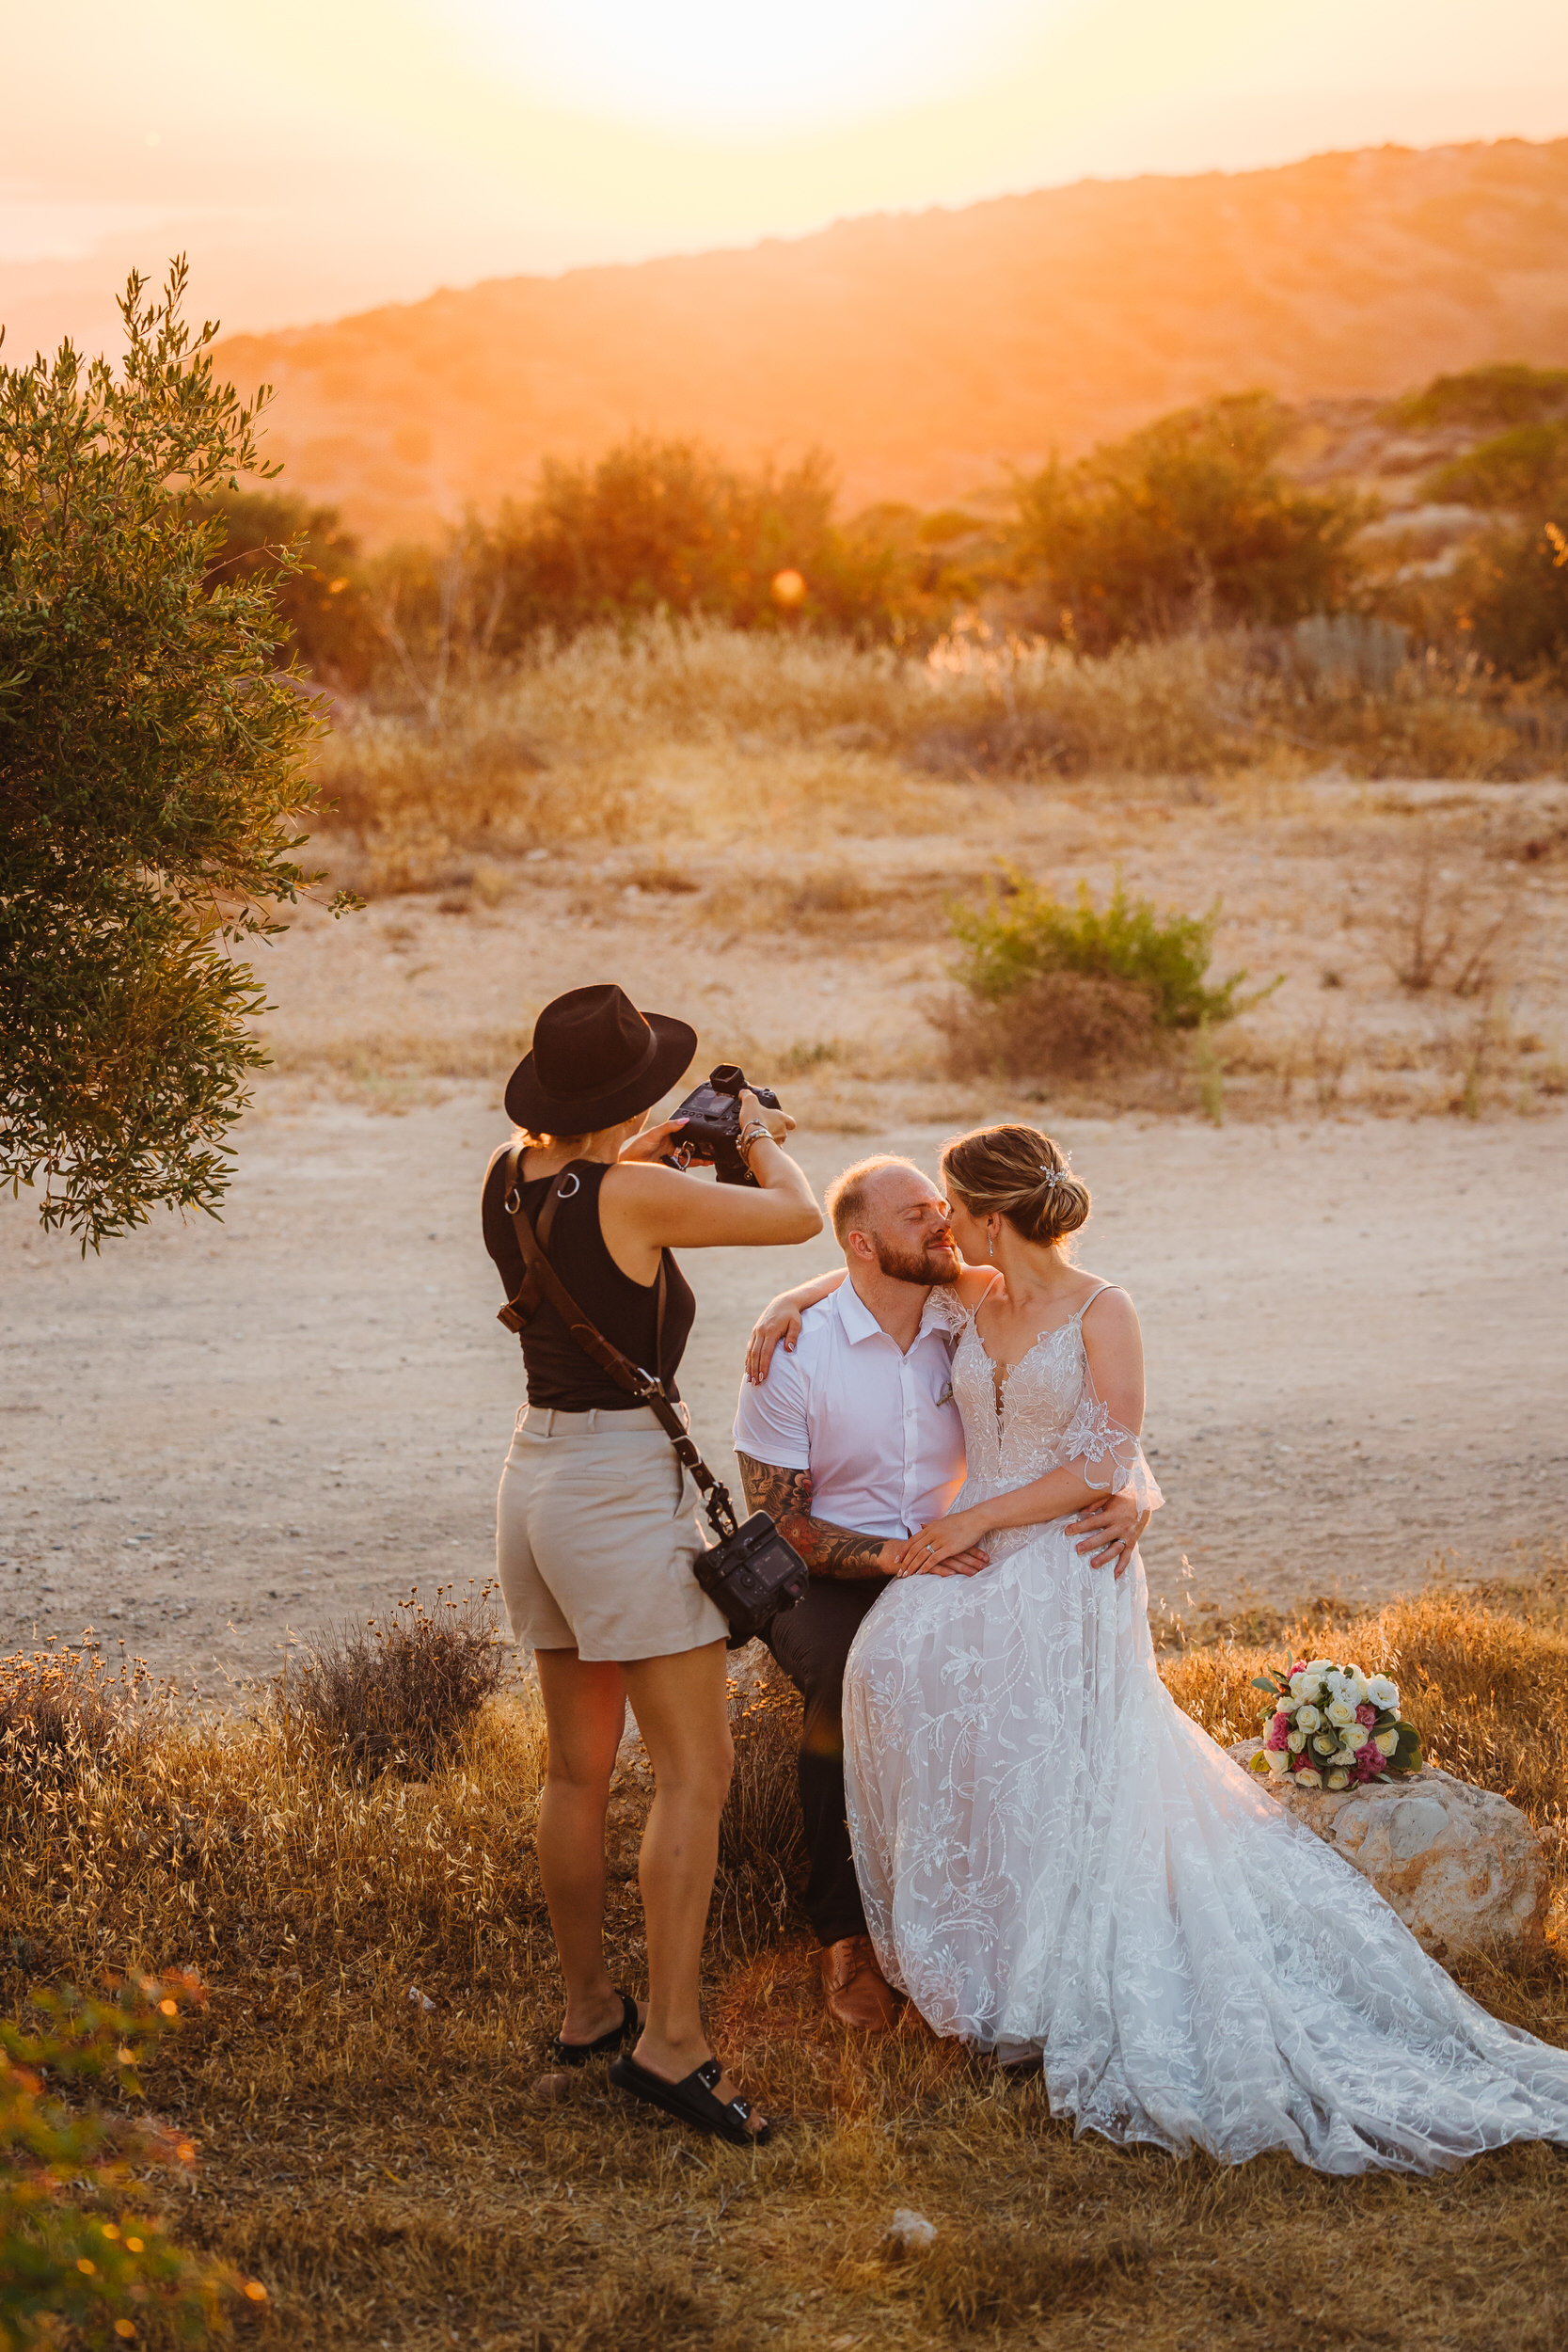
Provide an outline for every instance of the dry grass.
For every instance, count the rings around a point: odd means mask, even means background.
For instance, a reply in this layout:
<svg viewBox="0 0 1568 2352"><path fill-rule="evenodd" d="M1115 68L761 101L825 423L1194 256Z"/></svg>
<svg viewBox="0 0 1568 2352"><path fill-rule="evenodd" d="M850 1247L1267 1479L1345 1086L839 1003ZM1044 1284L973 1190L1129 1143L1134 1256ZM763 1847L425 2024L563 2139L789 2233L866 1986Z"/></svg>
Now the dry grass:
<svg viewBox="0 0 1568 2352"><path fill-rule="evenodd" d="M527 1686L493 1701L424 1779L344 1770L263 1711L248 1724L166 1724L156 1740L82 1757L69 1786L6 1781L0 1795L0 1887L11 2001L34 1979L160 1959L199 1965L211 2001L151 2070L151 2097L203 2146L198 2180L171 2210L179 2233L265 2280L274 2300L264 2340L417 2352L459 2342L499 2352L604 2352L676 2347L1102 2344L1132 2331L1153 2352L1267 2327L1367 2344L1447 2344L1545 2352L1568 2323L1568 2222L1562 2153L1521 2147L1433 2181L1319 2179L1274 2158L1236 2170L1072 2140L1032 2080L999 2074L907 2020L888 2043L865 2047L827 2026L786 1892L799 1860L792 1791L793 1702L769 1678L737 1703L738 1766L708 1965L715 2038L781 2122L773 2145L752 2155L698 2142L627 2109L591 2070L558 2106L534 2095L542 2044L558 2021L556 1976L530 1836L544 1758L540 1716ZM1336 1644L1398 1674L1435 1761L1509 1788L1560 1845L1568 1763L1568 1635L1447 1592L1335 1628ZM1166 1661L1176 1696L1223 1739L1250 1732L1257 1700L1244 1684L1261 1652L1222 1645ZM610 1941L621 1981L642 1982L634 1843L645 1789L628 1767L612 1805ZM1471 1987L1500 2013L1568 2041L1568 1966L1555 1947L1529 1976L1482 1972ZM927 2214L939 2233L929 2254L899 2257L884 2233L901 2204Z"/></svg>
<svg viewBox="0 0 1568 2352"><path fill-rule="evenodd" d="M1455 1593L1400 1599L1372 1615L1318 1614L1286 1626L1265 1649L1237 1642L1190 1651L1163 1666L1164 1680L1180 1705L1225 1746L1256 1735L1259 1702L1250 1680L1269 1664L1333 1651L1361 1661L1369 1673L1387 1672L1401 1684L1403 1713L1421 1729L1427 1761L1460 1777L1501 1791L1528 1814L1545 1842L1555 1868L1568 1874L1568 1633L1560 1627L1524 1622Z"/></svg>
<svg viewBox="0 0 1568 2352"><path fill-rule="evenodd" d="M1080 660L1059 646L958 630L919 660L832 640L654 622L627 630L587 630L564 645L547 640L501 681L448 693L437 723L362 713L333 734L319 755L318 782L356 848L340 855L370 893L458 885L475 859L541 844L641 842L674 832L692 838L839 809L861 833L905 824L956 781L1107 776L1220 779L1243 774L1301 775L1329 760L1354 774L1487 777L1549 771L1562 745L1532 739L1461 680L1411 666L1379 694L1336 675L1310 687L1245 632L1192 636Z"/></svg>

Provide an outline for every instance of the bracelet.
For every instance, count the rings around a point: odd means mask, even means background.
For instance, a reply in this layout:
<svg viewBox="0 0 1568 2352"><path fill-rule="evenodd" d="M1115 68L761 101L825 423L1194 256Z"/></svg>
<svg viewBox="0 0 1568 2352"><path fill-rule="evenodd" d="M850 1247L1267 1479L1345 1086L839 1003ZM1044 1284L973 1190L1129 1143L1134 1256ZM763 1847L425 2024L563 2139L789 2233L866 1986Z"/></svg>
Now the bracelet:
<svg viewBox="0 0 1568 2352"><path fill-rule="evenodd" d="M737 1136L737 1147L743 1158L749 1162L749 1148L757 1140L765 1139L772 1141L771 1133L764 1121L756 1120L750 1123Z"/></svg>

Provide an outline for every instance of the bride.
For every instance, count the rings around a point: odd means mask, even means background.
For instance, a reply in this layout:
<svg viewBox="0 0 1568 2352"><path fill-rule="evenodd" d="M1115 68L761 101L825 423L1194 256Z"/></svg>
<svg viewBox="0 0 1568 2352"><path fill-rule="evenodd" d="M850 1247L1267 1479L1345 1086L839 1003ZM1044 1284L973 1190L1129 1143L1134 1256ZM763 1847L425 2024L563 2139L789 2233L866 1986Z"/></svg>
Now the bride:
<svg viewBox="0 0 1568 2352"><path fill-rule="evenodd" d="M1154 1665L1141 1560L1115 1576L1090 1567L1064 1529L1108 1485L1161 1501L1139 1443L1145 1392L1138 1321L1126 1293L1074 1267L1063 1245L1089 1216L1089 1194L1048 1136L1014 1123L971 1133L945 1148L941 1171L964 1272L935 1296L955 1335L953 1386L964 1424L969 1472L949 1514L913 1534L851 1648L845 1678L846 1776L856 1865L879 1964L933 2027L1007 2061L1040 2060L1053 2110L1109 2137L1240 2161L1275 2148L1326 2172L1446 2168L1515 2139L1568 2139L1568 2053L1497 2022L1460 1991L1362 1876L1298 1822L1168 1697ZM945 1561L980 1544L992 1565L974 1576L942 1573Z"/></svg>

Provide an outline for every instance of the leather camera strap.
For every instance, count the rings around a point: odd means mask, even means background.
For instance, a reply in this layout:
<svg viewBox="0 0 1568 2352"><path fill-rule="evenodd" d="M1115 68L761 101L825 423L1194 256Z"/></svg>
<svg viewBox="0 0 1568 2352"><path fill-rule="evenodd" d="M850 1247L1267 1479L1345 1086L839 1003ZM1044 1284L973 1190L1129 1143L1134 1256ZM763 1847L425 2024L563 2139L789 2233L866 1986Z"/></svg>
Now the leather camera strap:
<svg viewBox="0 0 1568 2352"><path fill-rule="evenodd" d="M507 1153L503 1204L512 1220L527 1272L518 1293L498 1313L498 1319L520 1335L545 1297L555 1307L572 1338L623 1390L652 1411L669 1438L676 1454L708 1502L708 1512L719 1533L734 1533L735 1518L728 1493L705 1464L662 1386L662 1368L667 1284L661 1251L656 1307L656 1371L651 1374L637 1366L595 1327L563 1284L545 1252L561 1200L573 1194L562 1188L573 1172L570 1167L557 1174L542 1209L537 1234L522 1207L520 1167L524 1146L516 1145Z"/></svg>

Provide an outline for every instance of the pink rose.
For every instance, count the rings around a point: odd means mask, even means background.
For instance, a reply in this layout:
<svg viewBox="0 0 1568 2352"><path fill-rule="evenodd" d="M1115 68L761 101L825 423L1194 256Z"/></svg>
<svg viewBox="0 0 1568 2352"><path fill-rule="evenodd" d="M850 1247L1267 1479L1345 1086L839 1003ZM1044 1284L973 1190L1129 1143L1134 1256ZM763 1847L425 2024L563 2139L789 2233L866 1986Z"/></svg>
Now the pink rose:
<svg viewBox="0 0 1568 2352"><path fill-rule="evenodd" d="M1372 1779L1383 1770L1386 1761L1370 1740L1356 1755L1354 1769L1360 1779L1366 1781Z"/></svg>
<svg viewBox="0 0 1568 2352"><path fill-rule="evenodd" d="M1291 1720L1282 1713L1276 1712L1272 1719L1265 1735L1264 1745L1267 1750L1278 1751L1287 1747Z"/></svg>
<svg viewBox="0 0 1568 2352"><path fill-rule="evenodd" d="M1369 1702L1363 1702L1355 1708L1355 1721L1370 1730L1375 1725L1378 1710Z"/></svg>
<svg viewBox="0 0 1568 2352"><path fill-rule="evenodd" d="M1296 1676L1306 1672L1307 1661L1301 1661L1292 1664L1289 1669L1287 1675L1287 1680L1292 1679Z"/></svg>

